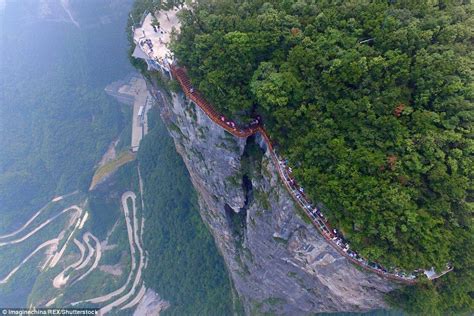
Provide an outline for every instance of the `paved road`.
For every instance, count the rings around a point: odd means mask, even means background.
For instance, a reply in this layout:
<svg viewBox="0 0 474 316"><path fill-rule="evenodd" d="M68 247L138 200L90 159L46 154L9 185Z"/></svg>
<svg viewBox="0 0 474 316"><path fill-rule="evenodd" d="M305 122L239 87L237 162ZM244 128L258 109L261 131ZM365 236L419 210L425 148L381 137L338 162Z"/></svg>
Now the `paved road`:
<svg viewBox="0 0 474 316"><path fill-rule="evenodd" d="M46 208L49 205L47 204L36 213L21 227L15 231L11 233L2 235L0 235L0 239L3 239L14 236L21 232L33 222L35 218L39 216Z"/></svg>
<svg viewBox="0 0 474 316"><path fill-rule="evenodd" d="M94 249L90 243L88 237L86 240L85 235L87 234L84 234L83 237L84 243L86 244L87 248L87 254L86 258L79 266L74 269L79 270L80 270L86 267L92 258L92 257L94 254Z"/></svg>
<svg viewBox="0 0 474 316"><path fill-rule="evenodd" d="M135 279L129 292L111 303L100 309L101 315L104 315L112 310L112 309L121 305L131 298L135 293L139 284L142 282L142 271L144 266L145 260L143 251L138 233L138 223L136 205L136 196L134 192L129 191L122 194L122 204L125 215L126 213L128 218L130 215L127 202L128 198L131 198L133 202L132 204L133 214L133 235L132 240L128 240L131 242L134 240L139 252L139 263ZM127 228L130 223L128 220L127 224ZM143 230L141 230L140 234L143 234Z"/></svg>
<svg viewBox="0 0 474 316"><path fill-rule="evenodd" d="M16 235L21 232L33 222L35 218L36 218L46 209L49 204L49 203L44 206L38 211L21 227L15 231L11 233L0 235L0 239L3 239L11 237ZM56 202L61 200L66 197L74 194L78 192L73 192L71 193L53 198L51 202Z"/></svg>
<svg viewBox="0 0 474 316"><path fill-rule="evenodd" d="M123 306L120 310L123 310L131 308L138 304L145 294L146 290L146 288L144 284L143 283L140 289L140 290L135 298L127 304Z"/></svg>
<svg viewBox="0 0 474 316"><path fill-rule="evenodd" d="M74 282L77 282L83 279L87 276L94 270L96 269L100 261L102 254L101 246L100 242L92 233L88 232L84 234L84 239L89 245L90 238L94 240L96 246L95 251L95 259L93 263L89 269L81 276Z"/></svg>
<svg viewBox="0 0 474 316"><path fill-rule="evenodd" d="M122 195L121 200L127 231L131 260L131 268L125 284L116 290L105 295L85 300L75 302L70 305L74 306L80 303L91 303L95 304L102 303L109 301L113 298L123 294L129 285L135 272L136 272L135 279L131 289L128 293L118 298L101 309L101 314L103 315L115 307L119 306L128 300L133 294L137 285L141 280L141 276L144 264L144 259L142 246L140 237L138 233L138 223L136 207L136 193L128 191ZM128 199L132 200L132 206L133 219L127 203ZM135 255L138 249L139 255L139 262L137 268L137 262ZM143 229L141 229L140 234L143 234Z"/></svg>
<svg viewBox="0 0 474 316"><path fill-rule="evenodd" d="M57 246L59 244L59 240L58 238L54 238L45 242L40 245L29 255L16 267L5 277L1 280L0 279L0 284L3 284L7 282L21 267L23 265L32 257L39 251L44 248L47 247Z"/></svg>
<svg viewBox="0 0 474 316"><path fill-rule="evenodd" d="M81 216L83 211L80 208L80 212L74 215L76 218L73 217L70 222L68 226L69 229L70 225L75 221L76 221L76 225L75 225L73 230L72 231L69 235L66 241L60 251L55 254L49 266L51 268L55 266L63 255L69 243L69 242L74 235L77 230L81 228L80 227L84 221L84 218L86 219L87 217L87 212L83 218Z"/></svg>
<svg viewBox="0 0 474 316"><path fill-rule="evenodd" d="M15 240L0 243L0 247L13 244L19 243L29 238L35 234L40 230L46 226L60 216L66 212L75 211L79 213L82 213L82 209L80 208L76 205L70 207L65 209L59 213L53 216L41 224L32 231L26 235L22 237Z"/></svg>
<svg viewBox="0 0 474 316"><path fill-rule="evenodd" d="M74 243L78 248L80 252L80 257L77 261L73 263L68 266L56 276L53 280L53 285L55 288L59 288L66 284L69 277L70 276L66 276L66 274L69 270L77 268L77 267L83 262L85 254L85 246L79 241L80 240L74 239Z"/></svg>

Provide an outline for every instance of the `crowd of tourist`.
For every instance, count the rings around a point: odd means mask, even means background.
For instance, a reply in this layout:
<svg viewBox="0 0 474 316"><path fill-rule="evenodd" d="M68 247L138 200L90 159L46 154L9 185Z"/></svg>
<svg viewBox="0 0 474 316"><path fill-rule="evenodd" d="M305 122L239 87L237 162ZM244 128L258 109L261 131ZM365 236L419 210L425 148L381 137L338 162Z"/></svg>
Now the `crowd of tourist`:
<svg viewBox="0 0 474 316"><path fill-rule="evenodd" d="M295 197L311 219L314 224L319 227L324 236L350 258L356 261L361 265L368 267L372 270L375 270L382 274L388 275L389 274L398 278L406 280L412 280L416 278L415 273L409 274L402 271L395 269L389 272L386 268L379 264L365 259L356 252L350 249L349 243L337 229L332 229L323 213L309 201L304 192L304 188L300 186L292 176L293 169L288 164L288 160L278 158L280 171Z"/></svg>

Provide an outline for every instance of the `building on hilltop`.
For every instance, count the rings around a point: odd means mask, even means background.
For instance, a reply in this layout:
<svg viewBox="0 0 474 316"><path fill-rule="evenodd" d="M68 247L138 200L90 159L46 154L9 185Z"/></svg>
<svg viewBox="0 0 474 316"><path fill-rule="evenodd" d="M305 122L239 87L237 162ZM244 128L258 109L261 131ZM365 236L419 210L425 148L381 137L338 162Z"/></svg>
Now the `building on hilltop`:
<svg viewBox="0 0 474 316"><path fill-rule="evenodd" d="M140 26L136 28L134 28L133 33L134 42L136 45L132 55L135 58L144 59L148 66L148 70L153 70L160 71L166 74L171 78L170 66L174 60L173 55L169 48L172 33L178 31L180 27L180 23L177 14L180 9L174 8L167 11L160 11L155 14L149 13L145 16Z"/></svg>

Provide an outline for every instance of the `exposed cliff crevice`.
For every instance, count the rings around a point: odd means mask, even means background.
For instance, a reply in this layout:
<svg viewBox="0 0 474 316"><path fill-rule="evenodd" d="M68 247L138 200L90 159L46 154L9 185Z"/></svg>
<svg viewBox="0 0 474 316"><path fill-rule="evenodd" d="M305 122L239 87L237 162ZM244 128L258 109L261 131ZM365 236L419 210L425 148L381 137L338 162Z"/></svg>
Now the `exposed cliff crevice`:
<svg viewBox="0 0 474 316"><path fill-rule="evenodd" d="M241 211L246 211L253 200L253 188L252 183L248 175L244 174L242 178L242 189L244 193L245 199L243 208L241 208Z"/></svg>
<svg viewBox="0 0 474 316"><path fill-rule="evenodd" d="M254 198L254 191L252 181L253 178L257 177L260 173L261 169L261 164L264 151L257 145L255 134L247 138L245 147L241 159L242 185L242 189L244 193L245 199L243 210L247 210L253 202Z"/></svg>
<svg viewBox="0 0 474 316"><path fill-rule="evenodd" d="M248 314L267 312L278 314L305 315L318 312L361 311L386 307L382 296L396 286L376 275L362 271L351 264L327 243L310 223L306 222L280 180L260 137L254 136L244 139L235 138L215 124L198 108L194 107L180 94L174 94L168 99L165 93L157 94L158 88L153 88L153 94L157 96L161 105L162 116L190 173L192 181L198 193L202 218L209 228L224 258L235 287Z"/></svg>
<svg viewBox="0 0 474 316"><path fill-rule="evenodd" d="M239 212L234 210L227 204L224 205L225 214L232 232L232 234L239 248L242 244L246 229L246 222L247 212L245 208L241 208Z"/></svg>

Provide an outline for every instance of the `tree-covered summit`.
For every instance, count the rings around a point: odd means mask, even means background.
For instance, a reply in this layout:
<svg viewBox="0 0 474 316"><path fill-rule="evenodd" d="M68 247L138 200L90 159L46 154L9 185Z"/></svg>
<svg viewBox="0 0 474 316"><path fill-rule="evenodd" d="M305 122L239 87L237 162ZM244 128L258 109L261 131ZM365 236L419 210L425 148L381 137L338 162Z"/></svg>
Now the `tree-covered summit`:
<svg viewBox="0 0 474 316"><path fill-rule="evenodd" d="M180 65L186 66L195 85L217 109L230 116L243 118L255 112L263 115L266 126L281 152L294 167L296 177L312 200L324 203L329 220L344 233L353 248L363 255L386 265L410 269L436 267L442 270L447 262L453 263L457 272L447 278L452 282L458 278L460 292L457 298L459 306L472 304L472 286L462 286L472 281L472 187L473 171L472 154L473 44L474 6L466 2L396 1L367 3L360 1L240 1L221 0L217 1L201 1L182 13L182 28L173 48Z"/></svg>

